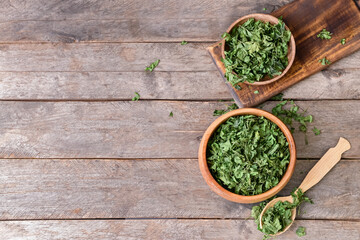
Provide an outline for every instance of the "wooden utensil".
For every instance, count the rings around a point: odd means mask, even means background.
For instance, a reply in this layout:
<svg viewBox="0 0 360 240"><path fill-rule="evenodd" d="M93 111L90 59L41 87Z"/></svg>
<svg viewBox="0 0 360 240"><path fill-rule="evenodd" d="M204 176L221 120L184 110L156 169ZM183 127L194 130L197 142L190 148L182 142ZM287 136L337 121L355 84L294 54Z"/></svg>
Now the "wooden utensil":
<svg viewBox="0 0 360 240"><path fill-rule="evenodd" d="M233 87L224 77L225 69L222 59L222 49L223 45L220 41L208 47L208 51L212 59L229 89L232 96L239 107L253 107L280 93L285 89L313 74L329 66L330 65L322 65L319 60L325 57L333 63L338 60L343 58L360 49L360 10L353 0L296 0L286 5L271 13L274 17L278 17L282 16L285 23L289 28L295 39L296 45L296 56L291 68L283 77L272 83L264 85L250 85L243 83L239 84L241 89ZM317 38L317 34L325 28L333 34L331 40L324 40ZM342 38L346 38L346 44L342 45L340 42ZM260 91L255 95L254 91Z"/></svg>
<svg viewBox="0 0 360 240"><path fill-rule="evenodd" d="M340 138L337 144L334 148L330 148L320 160L316 164L310 171L305 178L301 184L298 189L301 189L304 193L309 189L315 185L335 166L341 159L342 154L346 151L350 149L351 147L350 143L344 138L340 137ZM263 215L269 208L274 206L278 201L283 201L281 202L287 201L291 203L293 202L292 196L287 196L283 197L276 198L269 202L262 211L260 215L260 228L264 227L263 226L262 219ZM292 222L282 231L274 235L279 235L288 230L294 221L296 214L296 207L292 211Z"/></svg>

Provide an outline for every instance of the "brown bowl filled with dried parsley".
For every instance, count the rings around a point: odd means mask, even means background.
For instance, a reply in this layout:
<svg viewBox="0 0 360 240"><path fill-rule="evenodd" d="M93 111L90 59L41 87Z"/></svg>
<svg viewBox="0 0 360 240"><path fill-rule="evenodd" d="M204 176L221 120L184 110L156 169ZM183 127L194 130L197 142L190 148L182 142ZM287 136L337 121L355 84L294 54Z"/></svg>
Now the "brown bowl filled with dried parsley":
<svg viewBox="0 0 360 240"><path fill-rule="evenodd" d="M277 81L287 73L293 63L295 58L296 48L295 40L289 29L282 20L268 14L263 14L255 13L240 18L232 24L222 36L221 52L223 61L225 68L225 76L230 83L234 86L241 82L252 85L265 85Z"/></svg>
<svg viewBox="0 0 360 240"><path fill-rule="evenodd" d="M277 194L289 181L294 171L296 160L296 151L294 139L290 131L287 127L279 118L268 112L263 110L252 108L244 108L229 112L221 116L212 123L205 132L201 141L198 154L199 166L204 179L213 191L222 197L233 202L244 203L254 203L263 201Z"/></svg>

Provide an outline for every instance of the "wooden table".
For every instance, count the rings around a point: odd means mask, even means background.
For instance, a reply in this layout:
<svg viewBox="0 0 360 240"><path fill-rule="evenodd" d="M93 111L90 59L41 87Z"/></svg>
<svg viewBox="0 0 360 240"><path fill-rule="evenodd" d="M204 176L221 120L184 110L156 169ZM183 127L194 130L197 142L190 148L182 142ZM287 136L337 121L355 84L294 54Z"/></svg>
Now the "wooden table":
<svg viewBox="0 0 360 240"><path fill-rule="evenodd" d="M0 2L0 158L0 239L262 239L250 215L250 206L237 204L224 200L212 192L201 177L197 161L197 149L203 132L214 119L213 111L227 106L231 97L205 49L210 44L218 40L220 35L238 17L253 12L270 12L292 0L253 1L237 0L220 1L216 0L198 1L84 0L65 1L57 0L8 0ZM295 233L297 226L306 226L308 235L302 239L360 239L360 51L285 91L285 98L295 99L297 103L315 117L314 125L323 130L319 137L309 133L309 146L304 145L304 136L298 132L294 134L298 149L298 163L291 181L282 193L287 194L301 182L307 172L325 152L330 147L334 146L341 135L352 143L352 148L323 181L308 192L315 205L304 205L292 230L277 239L299 239ZM162 60L153 73L144 72L144 68L156 59ZM136 91L140 93L142 99L137 102L130 101ZM276 102L265 103L265 109L269 110ZM179 45L182 40L190 41L188 45Z"/></svg>

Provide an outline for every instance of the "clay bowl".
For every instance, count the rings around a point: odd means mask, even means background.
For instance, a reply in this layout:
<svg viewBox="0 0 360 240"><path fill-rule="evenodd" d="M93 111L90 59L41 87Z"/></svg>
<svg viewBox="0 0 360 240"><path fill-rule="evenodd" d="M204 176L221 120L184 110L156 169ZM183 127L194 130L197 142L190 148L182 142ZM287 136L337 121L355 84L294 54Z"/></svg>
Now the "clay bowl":
<svg viewBox="0 0 360 240"><path fill-rule="evenodd" d="M205 132L202 138L199 149L198 156L200 170L204 179L211 189L216 193L222 197L226 199L234 202L243 203L254 203L263 201L277 194L280 190L284 188L289 181L294 171L296 160L296 149L294 140L292 135L290 131L287 127L282 121L272 114L266 111L258 109L252 108L243 108L241 109L234 110L223 115L216 119L208 128ZM263 116L277 125L281 130L284 134L289 144L290 156L290 160L286 171L284 175L280 181L276 186L265 192L259 195L247 196L236 194L229 191L222 187L213 177L208 167L206 155L207 145L210 138L216 129L224 122L229 118L233 116L237 116L240 115L250 115Z"/></svg>
<svg viewBox="0 0 360 240"><path fill-rule="evenodd" d="M290 40L288 44L288 66L283 70L282 74L279 75L272 78L266 76L258 82L250 83L246 81L245 82L246 84L253 85L265 85L274 82L278 80L286 74L294 62L296 50L296 46L294 38L292 34ZM236 21L228 28L226 32L230 33L234 27L236 27L245 23L248 19L253 18L256 20L260 20L264 22L269 22L272 24L277 24L279 19L271 15L265 14L251 14L240 18ZM225 55L223 51L228 50L226 44L225 40L223 38L221 46L221 50L222 58L225 59ZM289 30L289 28L285 25L285 29ZM234 74L236 74L235 71Z"/></svg>

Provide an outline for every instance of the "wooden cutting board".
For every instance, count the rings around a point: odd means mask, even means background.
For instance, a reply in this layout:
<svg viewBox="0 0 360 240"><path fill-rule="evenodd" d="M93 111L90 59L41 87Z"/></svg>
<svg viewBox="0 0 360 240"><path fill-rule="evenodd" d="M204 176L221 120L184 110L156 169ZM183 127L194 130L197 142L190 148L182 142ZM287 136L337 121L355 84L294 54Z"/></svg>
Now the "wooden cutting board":
<svg viewBox="0 0 360 240"><path fill-rule="evenodd" d="M241 90L237 90L229 84L224 76L225 70L223 63L221 61L221 49L218 42L207 49L221 74L225 82L228 86L235 101L239 107L250 107L255 106L281 92L285 89L311 75L327 67L322 65L317 61L325 57L333 63L338 60L356 51L360 48L360 10L354 0L297 0L285 6L270 14L277 17L283 16L283 20L290 29L296 41L296 56L293 64L288 73L276 82L267 85L257 86L251 86L240 82ZM323 40L315 36L324 28L333 33L331 40ZM346 44L342 45L340 42L342 38L346 38ZM257 89L260 94L253 94Z"/></svg>

